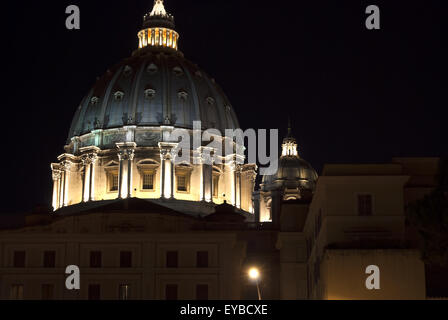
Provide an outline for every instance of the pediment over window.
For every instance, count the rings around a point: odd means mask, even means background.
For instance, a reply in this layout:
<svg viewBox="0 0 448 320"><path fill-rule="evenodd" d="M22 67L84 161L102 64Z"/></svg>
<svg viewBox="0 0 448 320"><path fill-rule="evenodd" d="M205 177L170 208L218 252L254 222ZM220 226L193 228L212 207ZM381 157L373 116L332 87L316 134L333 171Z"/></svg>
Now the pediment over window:
<svg viewBox="0 0 448 320"><path fill-rule="evenodd" d="M156 161L152 159L145 159L140 161L136 164L139 165L159 165L159 162Z"/></svg>
<svg viewBox="0 0 448 320"><path fill-rule="evenodd" d="M99 101L99 97L95 96L94 95L91 99L91 101L90 101L92 105L97 105Z"/></svg>
<svg viewBox="0 0 448 320"><path fill-rule="evenodd" d="M152 88L148 87L144 92L146 100L147 99L151 99L155 97L156 93L156 91Z"/></svg>
<svg viewBox="0 0 448 320"><path fill-rule="evenodd" d="M182 172L192 172L194 168L190 164L186 163L183 163L176 165L176 171L180 172L184 171Z"/></svg>
<svg viewBox="0 0 448 320"><path fill-rule="evenodd" d="M137 163L137 167L139 170L140 171L148 171L146 170L154 171L158 168L160 164L156 161L152 159L145 159L143 160L142 160Z"/></svg>
<svg viewBox="0 0 448 320"><path fill-rule="evenodd" d="M184 73L182 69L183 68L181 68L177 66L178 67L174 67L173 69L173 73L177 76L179 77L183 75Z"/></svg>
<svg viewBox="0 0 448 320"><path fill-rule="evenodd" d="M212 105L214 105L216 101L215 100L213 97L207 97L206 100L207 104Z"/></svg>
<svg viewBox="0 0 448 320"><path fill-rule="evenodd" d="M188 94L185 90L181 89L180 91L179 89L178 95L179 99L186 101L188 98Z"/></svg>
<svg viewBox="0 0 448 320"><path fill-rule="evenodd" d="M158 71L158 67L153 63L151 63L147 68L147 72L151 74L153 74L157 72Z"/></svg>
<svg viewBox="0 0 448 320"><path fill-rule="evenodd" d="M124 92L120 91L116 91L114 94L114 97L116 101L122 101L124 97Z"/></svg>
<svg viewBox="0 0 448 320"><path fill-rule="evenodd" d="M115 161L111 161L107 163L104 167L104 169L109 171L110 170L118 170L119 166L119 163Z"/></svg>

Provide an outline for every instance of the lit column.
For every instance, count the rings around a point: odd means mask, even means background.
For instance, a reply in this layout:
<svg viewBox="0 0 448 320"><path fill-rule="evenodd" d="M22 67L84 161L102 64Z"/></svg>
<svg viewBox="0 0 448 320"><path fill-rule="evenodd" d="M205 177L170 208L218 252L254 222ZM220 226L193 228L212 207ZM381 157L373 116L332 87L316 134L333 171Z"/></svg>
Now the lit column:
<svg viewBox="0 0 448 320"><path fill-rule="evenodd" d="M82 184L81 193L81 202L85 202L85 196L84 198L85 192L85 182L86 170L84 166L82 166L81 173L80 171Z"/></svg>
<svg viewBox="0 0 448 320"><path fill-rule="evenodd" d="M65 175L63 171L61 169L61 176L59 180L58 195L59 208L61 208L63 207L63 203L64 185L64 177Z"/></svg>
<svg viewBox="0 0 448 320"><path fill-rule="evenodd" d="M82 179L82 202L95 201L95 182L96 164L98 159L98 155L101 150L100 148L93 146L88 146L80 149L81 155L80 157L82 162L83 168L83 173L81 173ZM101 134L100 130L97 130L96 134L99 135Z"/></svg>
<svg viewBox="0 0 448 320"><path fill-rule="evenodd" d="M212 202L213 198L213 172L214 152L213 148L204 147L200 147L198 150L201 168L201 178L200 199L201 201Z"/></svg>
<svg viewBox="0 0 448 320"><path fill-rule="evenodd" d="M69 161L64 161L61 163L61 167L63 172L63 187L62 202L62 206L67 206L69 201L68 200L68 196L69 180L70 176L71 164Z"/></svg>
<svg viewBox="0 0 448 320"><path fill-rule="evenodd" d="M174 199L174 188L175 170L175 159L173 155L170 160L170 194L171 194L170 198L173 199Z"/></svg>
<svg viewBox="0 0 448 320"><path fill-rule="evenodd" d="M127 151L128 155L128 159L127 172L128 173L127 182L128 186L127 184L128 193L127 197L130 198L132 197L132 163L134 159L135 153L134 149L128 149Z"/></svg>
<svg viewBox="0 0 448 320"><path fill-rule="evenodd" d="M61 176L61 171L55 168L54 169L52 164L52 168L53 188L53 194L52 203L53 209L55 212L58 208L59 210L59 188Z"/></svg>
<svg viewBox="0 0 448 320"><path fill-rule="evenodd" d="M90 189L90 174L91 170L90 161L90 157L86 154L81 157L81 158L83 165L84 171L82 177L83 178L82 189L83 194L82 195L83 202L85 202L89 201Z"/></svg>
<svg viewBox="0 0 448 320"><path fill-rule="evenodd" d="M97 153L90 153L88 154L84 154L81 158L84 168L82 192L83 192L83 202L94 201L94 193L95 165L98 158Z"/></svg>
<svg viewBox="0 0 448 320"><path fill-rule="evenodd" d="M159 145L161 164L161 175L160 179L161 193L161 198L168 199L174 199L174 190L175 168L175 157L171 152L176 148L178 144L176 143L160 142Z"/></svg>
<svg viewBox="0 0 448 320"><path fill-rule="evenodd" d="M120 150L118 153L119 162L119 166L118 183L118 198L122 199L122 188L123 170L123 162L125 159L126 155L124 151Z"/></svg>
<svg viewBox="0 0 448 320"><path fill-rule="evenodd" d="M167 199L173 198L174 194L174 165L170 153L170 149L166 148L162 148L160 151L161 161L161 197Z"/></svg>
<svg viewBox="0 0 448 320"><path fill-rule="evenodd" d="M238 165L235 171L236 190L236 207L240 209L241 209L241 193L242 179L241 166Z"/></svg>
<svg viewBox="0 0 448 320"><path fill-rule="evenodd" d="M160 196L161 198L165 198L165 176L166 172L165 171L166 167L165 163L167 158L166 151L161 149L160 151L161 167L160 165L161 170L160 179Z"/></svg>
<svg viewBox="0 0 448 320"><path fill-rule="evenodd" d="M95 187L94 189L95 183L95 165L98 158L97 154L93 153L94 154L89 154L90 161L89 172L89 201L94 201L95 195Z"/></svg>
<svg viewBox="0 0 448 320"><path fill-rule="evenodd" d="M237 194L236 189L236 163L233 159L232 161L229 165L230 174L230 178L231 194L230 193L231 199L231 204L234 206L236 206L237 200L236 198Z"/></svg>
<svg viewBox="0 0 448 320"><path fill-rule="evenodd" d="M124 143L117 143L119 163L118 191L118 195L120 199L128 198L132 196L132 163L134 159L135 151L137 144L133 142L126 142Z"/></svg>

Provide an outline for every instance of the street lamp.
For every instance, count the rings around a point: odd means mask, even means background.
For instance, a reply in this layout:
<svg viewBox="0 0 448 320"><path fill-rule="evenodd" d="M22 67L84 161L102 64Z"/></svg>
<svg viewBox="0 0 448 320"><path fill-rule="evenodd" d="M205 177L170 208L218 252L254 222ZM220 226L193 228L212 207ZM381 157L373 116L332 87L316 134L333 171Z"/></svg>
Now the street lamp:
<svg viewBox="0 0 448 320"><path fill-rule="evenodd" d="M260 273L258 269L254 267L253 267L249 269L248 274L248 275L250 279L255 281L257 286L258 298L258 300L262 300L261 295L259 283L260 275Z"/></svg>

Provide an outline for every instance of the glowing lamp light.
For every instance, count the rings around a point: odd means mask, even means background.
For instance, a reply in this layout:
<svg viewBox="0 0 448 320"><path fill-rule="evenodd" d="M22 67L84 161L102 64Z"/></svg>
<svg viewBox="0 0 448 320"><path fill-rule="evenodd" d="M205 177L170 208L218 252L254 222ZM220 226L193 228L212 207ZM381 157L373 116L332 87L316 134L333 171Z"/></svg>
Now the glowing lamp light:
<svg viewBox="0 0 448 320"><path fill-rule="evenodd" d="M249 278L254 281L256 282L257 291L258 295L258 300L262 300L261 292L260 287L260 272L258 268L253 267L249 269L248 274Z"/></svg>
<svg viewBox="0 0 448 320"><path fill-rule="evenodd" d="M260 276L260 273L258 269L256 268L250 268L248 274L250 279L254 280L258 280Z"/></svg>

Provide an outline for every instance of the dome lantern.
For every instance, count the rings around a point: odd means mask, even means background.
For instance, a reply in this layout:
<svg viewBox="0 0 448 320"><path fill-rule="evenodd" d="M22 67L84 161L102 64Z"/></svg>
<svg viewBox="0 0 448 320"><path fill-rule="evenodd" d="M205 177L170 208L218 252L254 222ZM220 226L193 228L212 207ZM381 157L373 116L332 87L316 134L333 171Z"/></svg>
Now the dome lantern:
<svg viewBox="0 0 448 320"><path fill-rule="evenodd" d="M287 137L283 140L282 149L282 157L286 157L290 156L295 157L299 157L298 152L298 146L296 140L292 135L292 131L291 122L289 118L288 127L288 133Z"/></svg>
<svg viewBox="0 0 448 320"><path fill-rule="evenodd" d="M175 30L174 17L166 12L163 0L155 0L152 11L144 16L143 29L138 33L139 43L139 49L150 47L153 48L165 48L172 49L176 51L178 50L178 43L179 35Z"/></svg>

